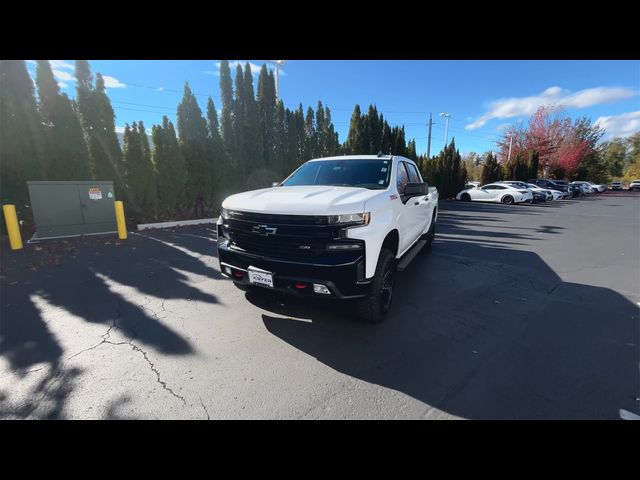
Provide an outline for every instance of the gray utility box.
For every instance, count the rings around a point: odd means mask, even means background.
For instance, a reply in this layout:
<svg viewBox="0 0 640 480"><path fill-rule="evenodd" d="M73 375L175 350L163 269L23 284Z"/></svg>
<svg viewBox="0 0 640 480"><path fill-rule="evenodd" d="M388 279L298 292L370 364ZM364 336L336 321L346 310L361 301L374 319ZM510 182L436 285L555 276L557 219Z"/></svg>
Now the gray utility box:
<svg viewBox="0 0 640 480"><path fill-rule="evenodd" d="M115 198L113 182L108 181L27 181L36 230L32 240L69 236L117 232L114 204Z"/></svg>

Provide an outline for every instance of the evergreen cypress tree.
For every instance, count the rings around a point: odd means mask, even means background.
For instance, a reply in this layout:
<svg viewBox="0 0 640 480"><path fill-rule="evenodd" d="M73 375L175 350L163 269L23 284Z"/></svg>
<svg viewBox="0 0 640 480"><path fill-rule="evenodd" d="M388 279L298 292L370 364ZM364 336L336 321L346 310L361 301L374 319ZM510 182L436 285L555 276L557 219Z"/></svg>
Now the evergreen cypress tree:
<svg viewBox="0 0 640 480"><path fill-rule="evenodd" d="M273 168L278 177L278 181L282 180L289 174L287 161L289 157L288 147L289 149L288 134L288 120L290 112L285 109L283 101L279 100L276 106L274 120L274 149Z"/></svg>
<svg viewBox="0 0 640 480"><path fill-rule="evenodd" d="M4 203L15 204L18 214L24 218L29 199L26 181L42 179L42 160L44 153L42 124L36 106L33 84L27 70L25 62L21 60L0 60L0 200Z"/></svg>
<svg viewBox="0 0 640 480"><path fill-rule="evenodd" d="M39 101L38 105L45 132L45 139L48 145L45 161L45 174L47 180L88 180L92 178L88 149L84 137L79 119L74 110L71 102L66 94L61 94L59 87L55 79L49 62L45 60L37 61L36 74L36 83Z"/></svg>
<svg viewBox="0 0 640 480"><path fill-rule="evenodd" d="M77 94L77 104L83 127L93 169L94 178L98 180L113 180L117 196L127 197L121 173L122 167L122 154L115 130L115 115L109 99L106 94L104 80L101 74L96 75L95 88L92 84L92 76L88 62L80 60L76 62Z"/></svg>
<svg viewBox="0 0 640 480"><path fill-rule="evenodd" d="M416 150L416 144L415 140L410 140L407 146L407 158L409 158L417 162L418 158Z"/></svg>
<svg viewBox="0 0 640 480"><path fill-rule="evenodd" d="M262 138L260 127L260 114L253 86L253 78L249 62L246 62L243 79L244 87L245 128L244 147L245 157L248 169L247 186L251 189L266 187L271 185L275 178L273 173L267 172L263 159Z"/></svg>
<svg viewBox="0 0 640 480"><path fill-rule="evenodd" d="M345 154L349 155L366 153L358 151L358 150L361 145L361 139L362 135L361 128L362 127L361 112L359 104L356 104L350 120L350 124L349 129L344 147Z"/></svg>
<svg viewBox="0 0 640 480"><path fill-rule="evenodd" d="M392 153L392 139L391 130L389 125L387 121L381 116L381 120L383 123L381 144L380 148L384 154L388 154Z"/></svg>
<svg viewBox="0 0 640 480"><path fill-rule="evenodd" d="M233 87L230 69L228 61L224 60L220 66L220 85L222 108L221 112L220 131L224 147L224 169L225 185L233 192L237 186L238 171L236 163L237 145L235 135L233 115L234 111Z"/></svg>
<svg viewBox="0 0 640 480"><path fill-rule="evenodd" d="M325 135L326 155L330 156L334 156L339 155L341 150L339 142L338 134L335 130L331 117L331 112L329 108L325 106Z"/></svg>
<svg viewBox="0 0 640 480"><path fill-rule="evenodd" d="M303 162L317 157L317 133L315 123L315 116L312 108L308 106L304 123L304 137Z"/></svg>
<svg viewBox="0 0 640 480"><path fill-rule="evenodd" d="M220 132L218 117L214 102L211 98L208 98L207 109L207 128L210 152L208 169L212 177L211 182L216 194L214 199L216 208L226 196L232 192L226 182L230 179L226 163L223 141Z"/></svg>
<svg viewBox="0 0 640 480"><path fill-rule="evenodd" d="M496 157L490 151L486 155L483 167L482 174L482 184L486 184L491 183L498 181L503 180L503 176L502 167L498 162Z"/></svg>
<svg viewBox="0 0 640 480"><path fill-rule="evenodd" d="M145 214L155 216L157 205L157 173L152 159L148 136L143 121L138 121L138 134L142 148L142 164L141 169L144 175L143 184L144 199L143 203Z"/></svg>
<svg viewBox="0 0 640 480"><path fill-rule="evenodd" d="M275 115L276 107L275 86L273 76L269 72L265 64L262 64L258 81L257 95L257 99L259 110L259 120L262 148L262 155L264 163L266 169L274 172L278 177L277 168L274 160L275 148L275 136L276 122Z"/></svg>
<svg viewBox="0 0 640 480"><path fill-rule="evenodd" d="M237 168L237 177L240 181L243 189L249 173L248 161L246 154L245 146L247 138L247 132L246 103L243 71L241 65L236 65L235 88L235 97L233 103L233 135L235 142L235 147L232 156L234 164Z"/></svg>
<svg viewBox="0 0 640 480"><path fill-rule="evenodd" d="M186 201L185 186L187 173L185 161L178 143L174 127L167 117L163 116L163 125L154 125L152 129L152 138L154 146L153 158L157 172L157 187L158 197L166 213L170 216L178 212L185 206Z"/></svg>
<svg viewBox="0 0 640 480"><path fill-rule="evenodd" d="M316 136L315 148L314 156L319 157L323 157L327 156L327 129L325 115L325 111L321 101L318 101L317 108L315 114Z"/></svg>
<svg viewBox="0 0 640 480"><path fill-rule="evenodd" d="M201 217L213 206L214 196L211 173L209 169L208 155L209 155L207 125L196 99L186 81L183 96L177 110L177 115L179 142L186 164L187 175L185 188L188 202L194 209L194 215Z"/></svg>

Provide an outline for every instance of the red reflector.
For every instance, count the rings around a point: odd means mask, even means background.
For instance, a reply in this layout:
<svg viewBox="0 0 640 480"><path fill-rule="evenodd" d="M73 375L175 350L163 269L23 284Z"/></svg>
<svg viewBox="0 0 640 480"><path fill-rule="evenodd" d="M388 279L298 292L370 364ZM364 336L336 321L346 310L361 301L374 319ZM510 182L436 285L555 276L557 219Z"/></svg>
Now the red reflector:
<svg viewBox="0 0 640 480"><path fill-rule="evenodd" d="M243 272L239 271L234 271L234 277L238 278L242 278L243 276Z"/></svg>
<svg viewBox="0 0 640 480"><path fill-rule="evenodd" d="M298 289L303 289L307 287L307 284L300 282L296 282L295 284L295 288Z"/></svg>

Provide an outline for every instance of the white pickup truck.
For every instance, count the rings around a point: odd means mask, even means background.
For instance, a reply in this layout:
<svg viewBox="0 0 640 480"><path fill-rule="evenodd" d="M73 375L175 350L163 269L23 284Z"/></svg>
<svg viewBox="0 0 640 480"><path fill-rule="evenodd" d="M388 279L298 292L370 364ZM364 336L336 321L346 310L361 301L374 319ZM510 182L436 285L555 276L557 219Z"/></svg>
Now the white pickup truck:
<svg viewBox="0 0 640 480"><path fill-rule="evenodd" d="M218 255L221 273L230 278L243 289L257 288L274 290L309 296L356 300L359 316L375 324L382 320L391 306L396 271L403 270L419 251L429 251L434 238L438 207L438 191L424 182L415 163L407 158L380 154L321 158L308 161L277 186L232 195L224 200L217 224Z"/></svg>

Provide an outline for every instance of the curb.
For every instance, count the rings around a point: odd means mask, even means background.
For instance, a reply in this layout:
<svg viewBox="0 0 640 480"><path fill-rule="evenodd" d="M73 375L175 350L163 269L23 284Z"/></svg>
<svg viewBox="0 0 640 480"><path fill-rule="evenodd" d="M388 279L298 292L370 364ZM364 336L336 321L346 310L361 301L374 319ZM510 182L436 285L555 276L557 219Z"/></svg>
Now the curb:
<svg viewBox="0 0 640 480"><path fill-rule="evenodd" d="M174 227L179 226L185 226L205 224L215 224L219 218L217 217L213 218L192 220L177 221L156 223L140 224L137 225L137 229L138 231L150 229L158 229Z"/></svg>

